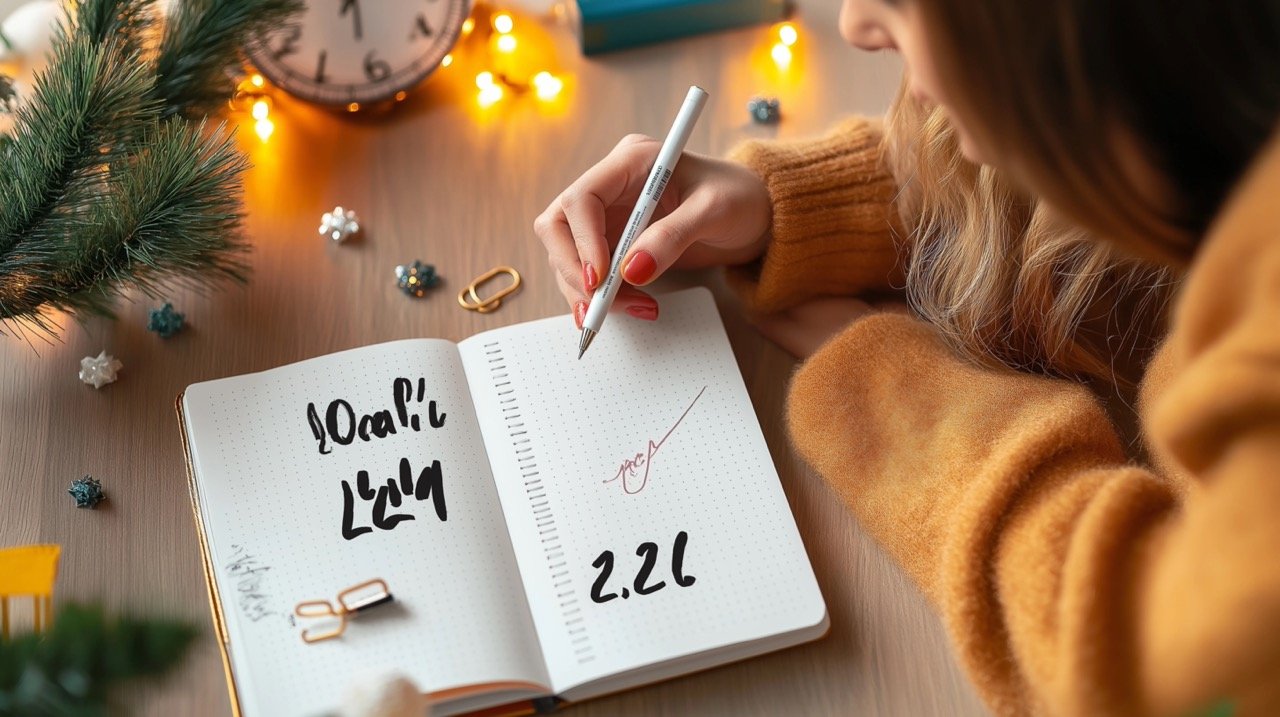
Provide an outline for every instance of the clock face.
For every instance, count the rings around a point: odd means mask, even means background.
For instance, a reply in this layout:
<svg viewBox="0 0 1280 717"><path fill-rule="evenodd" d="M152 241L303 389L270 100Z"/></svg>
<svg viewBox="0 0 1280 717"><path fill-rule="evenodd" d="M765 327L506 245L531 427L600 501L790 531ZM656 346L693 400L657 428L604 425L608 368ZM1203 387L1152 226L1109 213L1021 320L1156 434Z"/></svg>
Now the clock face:
<svg viewBox="0 0 1280 717"><path fill-rule="evenodd" d="M301 99L329 105L376 102L392 98L399 92L413 87L434 70L455 43L469 10L470 0L307 0L305 10L297 18L246 49L258 70L275 84Z"/></svg>

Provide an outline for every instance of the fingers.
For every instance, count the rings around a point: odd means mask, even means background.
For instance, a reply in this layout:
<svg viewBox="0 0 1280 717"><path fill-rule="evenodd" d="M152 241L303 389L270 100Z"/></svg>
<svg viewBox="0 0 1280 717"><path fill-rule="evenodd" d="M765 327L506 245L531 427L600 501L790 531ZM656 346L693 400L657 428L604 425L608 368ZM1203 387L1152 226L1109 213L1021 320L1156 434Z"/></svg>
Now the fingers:
<svg viewBox="0 0 1280 717"><path fill-rule="evenodd" d="M839 334L853 322L876 311L864 301L850 297L817 298L782 313L752 317L753 322L762 334L798 359L806 359L833 337Z"/></svg>
<svg viewBox="0 0 1280 717"><path fill-rule="evenodd" d="M598 287L608 269L610 260L609 246L606 237L606 218L608 210L616 203L638 195L650 162L658 147L656 140L640 135L628 135L606 157L586 172L555 199L534 222L534 229L548 251L548 258L567 301L573 306Z"/></svg>
<svg viewBox="0 0 1280 717"><path fill-rule="evenodd" d="M647 293L623 284L610 308L610 313L624 313L635 318L648 321L653 321L657 319L659 314L659 306L657 301ZM573 302L571 309L575 326L581 330L589 304L589 297ZM566 289L562 286L562 292Z"/></svg>
<svg viewBox="0 0 1280 717"><path fill-rule="evenodd" d="M578 272L571 269L566 271L559 268L573 264L573 248L571 243L560 242L552 247L548 246L549 255L548 260L558 287L568 303L577 327L581 328L593 291L587 291L583 288L582 279ZM657 320L659 310L657 301L645 292L624 284L620 288L611 307L611 312L623 312L633 317L645 320Z"/></svg>
<svg viewBox="0 0 1280 717"><path fill-rule="evenodd" d="M616 311L621 311L633 317L649 321L658 319L659 307L658 303L650 294L624 283L619 289L611 310Z"/></svg>
<svg viewBox="0 0 1280 717"><path fill-rule="evenodd" d="M669 214L654 222L637 237L623 263L623 278L632 285L643 286L653 281L675 263L690 245L699 239L700 226L705 225L705 202L692 198L673 209Z"/></svg>
<svg viewBox="0 0 1280 717"><path fill-rule="evenodd" d="M757 317L753 317L753 322L758 331L771 341L795 358L802 360L806 359L814 350L812 338L785 313Z"/></svg>
<svg viewBox="0 0 1280 717"><path fill-rule="evenodd" d="M657 141L642 135L628 135L603 159L585 172L558 197L559 213L575 244L584 274L584 284L588 290L593 290L609 266L609 248L606 236L606 209L621 201L631 202L638 196L650 165L659 148Z"/></svg>
<svg viewBox="0 0 1280 717"><path fill-rule="evenodd" d="M572 187L560 197L560 218L556 223L555 230L568 233L576 252L576 257L583 273L583 285L588 291L598 285L601 268L608 268L608 243L606 238L605 203L601 196L588 189L573 191Z"/></svg>

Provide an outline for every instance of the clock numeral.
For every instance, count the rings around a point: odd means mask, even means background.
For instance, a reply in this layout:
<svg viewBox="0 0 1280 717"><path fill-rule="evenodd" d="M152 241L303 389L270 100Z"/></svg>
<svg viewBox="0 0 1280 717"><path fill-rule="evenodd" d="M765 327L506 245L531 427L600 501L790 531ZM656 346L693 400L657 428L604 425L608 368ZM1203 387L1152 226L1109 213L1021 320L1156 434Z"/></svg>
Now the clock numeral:
<svg viewBox="0 0 1280 717"><path fill-rule="evenodd" d="M375 82L381 81L391 74L391 67L386 61L374 59L375 50L371 50L366 55L364 59L364 69L366 76L370 81Z"/></svg>
<svg viewBox="0 0 1280 717"><path fill-rule="evenodd" d="M425 14L418 14L414 24L414 30L411 32L409 40L413 40L420 36L424 38L430 38L433 34L433 30L429 24Z"/></svg>
<svg viewBox="0 0 1280 717"><path fill-rule="evenodd" d="M327 53L325 50L321 50L318 56L318 59L315 76L315 82L322 84L326 82L325 67L327 57Z"/></svg>
<svg viewBox="0 0 1280 717"><path fill-rule="evenodd" d="M288 33L284 38L280 47L272 52L273 58L278 61L284 57L298 52L297 42L300 38L302 33L302 25L294 24L288 27Z"/></svg>
<svg viewBox="0 0 1280 717"><path fill-rule="evenodd" d="M355 40L362 40L362 27L360 11L358 0L344 0L340 9L340 16L344 18L349 10L353 11L353 29Z"/></svg>

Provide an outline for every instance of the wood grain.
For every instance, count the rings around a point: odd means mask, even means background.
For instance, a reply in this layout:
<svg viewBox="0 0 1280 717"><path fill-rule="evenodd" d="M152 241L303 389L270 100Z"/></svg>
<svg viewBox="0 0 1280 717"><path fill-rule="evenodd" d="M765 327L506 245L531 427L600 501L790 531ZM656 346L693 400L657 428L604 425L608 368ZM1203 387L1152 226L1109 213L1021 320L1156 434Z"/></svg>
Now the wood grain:
<svg viewBox="0 0 1280 717"><path fill-rule="evenodd" d="M150 299L121 302L117 320L66 321L59 342L8 336L0 340L0 546L53 541L64 546L58 600L99 600L113 609L180 615L207 628L192 656L166 681L129 686L121 695L124 707L143 715L222 715L230 712L219 659L213 640L173 406L176 393L195 381L259 370L333 351L405 337L434 336L458 340L483 329L566 312L530 223L552 197L629 132L662 135L690 83L708 89L712 98L690 142L689 150L719 155L744 138L812 135L849 113L882 113L896 88L900 71L896 59L852 51L835 31L839 0L809 0L800 10L801 40L791 69L780 73L767 62L767 28L735 31L592 59L578 57L566 28L543 26L567 81L563 99L548 107L525 95L480 112L464 62L439 73L389 115L336 115L280 99L275 108L276 134L264 145L252 134L247 117L232 117L255 167L246 178L247 233L253 244L251 283L209 295L177 290L169 297L186 316L189 328L166 342L144 330ZM664 279L667 288L705 282L717 287L735 351L830 608L833 630L818 643L578 706L571 711L580 715L735 714L983 715L985 711L956 665L939 621L897 567L863 534L833 493L789 450L781 417L792 360L753 331L736 312L713 271ZM521 293L495 314L484 316L459 309L453 295L468 279L499 263L518 267L527 281ZM436 296L415 302L396 292L392 267L417 258L437 266L447 283ZM360 241L337 247L316 234L320 214L337 204L357 209L368 231ZM79 358L105 349L125 362L119 382L96 391L76 380ZM65 490L71 480L88 472L101 479L110 499L96 511L76 510ZM775 128L751 125L744 103L760 92L780 97L785 120Z"/></svg>

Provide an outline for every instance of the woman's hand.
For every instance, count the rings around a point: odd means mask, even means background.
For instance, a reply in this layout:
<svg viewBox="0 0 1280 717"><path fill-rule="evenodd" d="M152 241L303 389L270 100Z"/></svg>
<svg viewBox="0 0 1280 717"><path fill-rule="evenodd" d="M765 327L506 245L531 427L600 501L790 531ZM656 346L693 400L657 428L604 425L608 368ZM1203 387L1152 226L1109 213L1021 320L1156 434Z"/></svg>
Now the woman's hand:
<svg viewBox="0 0 1280 717"><path fill-rule="evenodd" d="M784 312L754 318L753 323L762 334L800 360L805 360L830 339L858 319L879 312L877 308L860 299L845 297L815 299ZM885 308L892 310L905 311L905 306L897 304Z"/></svg>
<svg viewBox="0 0 1280 717"><path fill-rule="evenodd" d="M677 164L648 227L636 238L622 264L624 283L613 306L639 318L657 319L657 301L634 286L647 285L672 265L685 268L744 263L760 256L767 241L772 215L769 195L761 179L748 169L733 163L685 153ZM592 292L605 279L613 250L642 190L661 143L644 135L626 136L612 152L563 191L534 222L534 230L544 244L559 286L580 326Z"/></svg>

